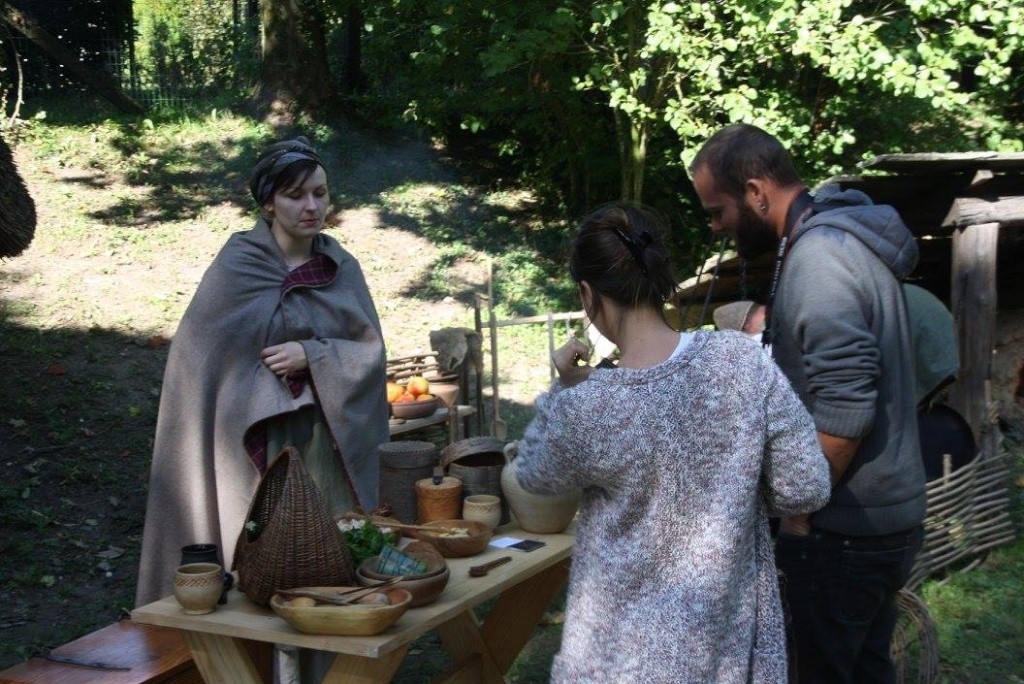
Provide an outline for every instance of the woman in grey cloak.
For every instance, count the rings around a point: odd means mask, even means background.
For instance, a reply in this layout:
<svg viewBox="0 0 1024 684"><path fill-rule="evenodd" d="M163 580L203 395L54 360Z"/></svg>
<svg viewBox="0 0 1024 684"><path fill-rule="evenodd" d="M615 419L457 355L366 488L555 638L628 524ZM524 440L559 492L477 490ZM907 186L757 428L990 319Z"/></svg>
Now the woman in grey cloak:
<svg viewBox="0 0 1024 684"><path fill-rule="evenodd" d="M225 563L230 565L245 516L262 474L285 445L299 447L308 470L326 497L332 513L338 515L356 505L370 511L377 506L378 478L376 447L388 439L384 345L378 317L358 262L334 240L321 232L329 205L327 177L318 155L303 137L271 145L257 160L249 187L263 214L250 231L232 235L205 274L174 336L165 372L156 433L136 600L138 606L168 595L182 546L194 543L218 543Z"/></svg>

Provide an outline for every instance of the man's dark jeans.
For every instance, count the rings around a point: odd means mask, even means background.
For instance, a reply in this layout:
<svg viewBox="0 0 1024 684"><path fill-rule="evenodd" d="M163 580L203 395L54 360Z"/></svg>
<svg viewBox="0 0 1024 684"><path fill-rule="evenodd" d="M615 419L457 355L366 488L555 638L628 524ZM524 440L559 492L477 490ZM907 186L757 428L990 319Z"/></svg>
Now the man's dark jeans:
<svg viewBox="0 0 1024 684"><path fill-rule="evenodd" d="M783 601L789 620L788 632L790 681L801 684L892 683L896 681L895 671L889 655L890 643L897 617L895 596L906 580L923 539L923 529L919 527L906 532L878 537L847 537L815 529L806 538L779 534L776 544L776 563L782 574Z"/></svg>

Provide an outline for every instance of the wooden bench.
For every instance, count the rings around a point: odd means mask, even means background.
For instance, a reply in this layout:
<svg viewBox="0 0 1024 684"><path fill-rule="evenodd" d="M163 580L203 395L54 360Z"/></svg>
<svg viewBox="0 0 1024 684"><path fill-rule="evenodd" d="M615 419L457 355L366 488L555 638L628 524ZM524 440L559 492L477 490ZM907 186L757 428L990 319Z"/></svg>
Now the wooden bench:
<svg viewBox="0 0 1024 684"><path fill-rule="evenodd" d="M0 673L0 684L137 684L150 683L173 684L204 684L202 679L178 630L135 623L123 620L53 649L48 656L31 658ZM253 642L246 642L265 681L270 681L271 663L271 650Z"/></svg>

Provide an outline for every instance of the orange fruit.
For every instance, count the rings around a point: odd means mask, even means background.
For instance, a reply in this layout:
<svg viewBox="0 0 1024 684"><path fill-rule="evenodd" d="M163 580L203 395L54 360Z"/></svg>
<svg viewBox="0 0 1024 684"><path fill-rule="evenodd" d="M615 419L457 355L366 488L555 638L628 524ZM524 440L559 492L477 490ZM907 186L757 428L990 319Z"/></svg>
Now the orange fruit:
<svg viewBox="0 0 1024 684"><path fill-rule="evenodd" d="M408 379L406 387L406 391L414 396L424 394L429 392L429 382L422 376L414 376Z"/></svg>
<svg viewBox="0 0 1024 684"><path fill-rule="evenodd" d="M394 403L404 392L404 388L400 385L392 381L388 381L386 387L387 399L388 403Z"/></svg>
<svg viewBox="0 0 1024 684"><path fill-rule="evenodd" d="M405 392L397 398L394 403L402 403L415 401L415 396L407 392Z"/></svg>
<svg viewBox="0 0 1024 684"><path fill-rule="evenodd" d="M434 395L433 395L429 393L425 393L418 395L416 398L417 401L425 401L430 400L434 398Z"/></svg>

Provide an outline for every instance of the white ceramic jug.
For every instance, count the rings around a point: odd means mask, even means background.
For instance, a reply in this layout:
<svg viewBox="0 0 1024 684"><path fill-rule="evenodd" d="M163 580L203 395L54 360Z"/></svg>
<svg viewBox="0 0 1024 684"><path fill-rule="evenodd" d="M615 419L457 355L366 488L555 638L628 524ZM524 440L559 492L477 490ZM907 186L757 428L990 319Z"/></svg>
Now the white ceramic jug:
<svg viewBox="0 0 1024 684"><path fill-rule="evenodd" d="M506 460L506 464L501 474L501 484L503 493L516 519L523 530L540 534L551 534L563 531L574 518L579 504L579 492L553 496L538 495L527 491L521 487L515 474L516 464L517 442L511 442L505 446L503 452Z"/></svg>

